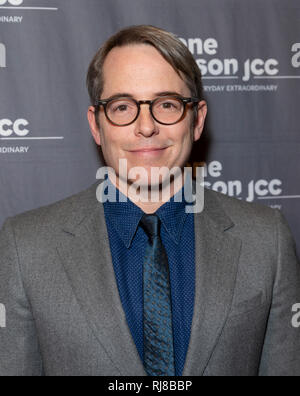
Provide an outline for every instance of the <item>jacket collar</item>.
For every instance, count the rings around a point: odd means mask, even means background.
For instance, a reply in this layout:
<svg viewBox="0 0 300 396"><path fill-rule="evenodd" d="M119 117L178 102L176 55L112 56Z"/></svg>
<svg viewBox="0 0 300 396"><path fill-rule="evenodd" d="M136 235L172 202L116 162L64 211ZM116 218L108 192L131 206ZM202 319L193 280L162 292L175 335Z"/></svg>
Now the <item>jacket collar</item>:
<svg viewBox="0 0 300 396"><path fill-rule="evenodd" d="M114 202L108 201L103 203L106 220L108 222L113 226L115 231L128 249L130 247L141 219L144 214L143 210L141 209L128 198L107 179L107 188L103 191L106 195L108 187L116 198ZM180 243L183 228L187 215L185 208L188 204L184 199L184 186L180 191L167 202L162 205L156 212L162 222L170 237L176 244ZM177 197L182 199L177 201Z"/></svg>

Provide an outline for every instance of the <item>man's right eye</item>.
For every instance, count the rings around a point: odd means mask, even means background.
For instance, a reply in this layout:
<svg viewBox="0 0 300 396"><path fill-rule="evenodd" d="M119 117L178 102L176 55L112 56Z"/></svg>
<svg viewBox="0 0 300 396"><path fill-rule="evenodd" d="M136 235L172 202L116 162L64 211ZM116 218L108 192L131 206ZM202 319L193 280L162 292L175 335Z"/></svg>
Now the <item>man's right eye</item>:
<svg viewBox="0 0 300 396"><path fill-rule="evenodd" d="M113 111L118 111L123 112L127 110L128 108L128 106L123 104L124 105L121 105L117 106L115 110Z"/></svg>
<svg viewBox="0 0 300 396"><path fill-rule="evenodd" d="M122 113L125 112L130 111L134 109L134 105L130 103L126 102L116 102L111 104L110 110L115 113L118 112Z"/></svg>

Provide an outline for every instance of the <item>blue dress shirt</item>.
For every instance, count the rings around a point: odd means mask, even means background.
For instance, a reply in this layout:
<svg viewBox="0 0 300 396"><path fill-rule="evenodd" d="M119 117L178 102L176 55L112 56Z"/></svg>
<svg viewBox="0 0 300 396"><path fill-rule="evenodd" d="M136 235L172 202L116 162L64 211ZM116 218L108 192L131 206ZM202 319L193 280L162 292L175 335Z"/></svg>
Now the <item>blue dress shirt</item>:
<svg viewBox="0 0 300 396"><path fill-rule="evenodd" d="M120 297L126 316L128 325L141 359L143 361L143 263L148 238L139 224L144 212L114 186L108 177L107 182L116 194L116 202L107 201L103 203L114 269ZM180 202L174 202L174 196L156 211L162 223L161 232L161 238L167 253L170 271L174 347L176 376L182 376L189 344L194 307L195 289L195 256L194 217L193 213L185 213L185 207L187 203L184 199ZM184 197L184 186L179 193ZM108 192L106 187L104 194Z"/></svg>

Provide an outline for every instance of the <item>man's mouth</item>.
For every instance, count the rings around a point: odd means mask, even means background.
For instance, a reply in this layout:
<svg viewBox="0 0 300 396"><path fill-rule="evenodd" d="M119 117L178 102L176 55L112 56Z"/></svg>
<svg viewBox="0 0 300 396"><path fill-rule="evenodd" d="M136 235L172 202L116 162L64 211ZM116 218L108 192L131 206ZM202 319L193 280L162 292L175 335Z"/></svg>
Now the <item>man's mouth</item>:
<svg viewBox="0 0 300 396"><path fill-rule="evenodd" d="M168 147L149 147L145 148L142 148L128 151L134 155L144 156L149 157L149 156L153 157L157 157L163 154L167 148Z"/></svg>

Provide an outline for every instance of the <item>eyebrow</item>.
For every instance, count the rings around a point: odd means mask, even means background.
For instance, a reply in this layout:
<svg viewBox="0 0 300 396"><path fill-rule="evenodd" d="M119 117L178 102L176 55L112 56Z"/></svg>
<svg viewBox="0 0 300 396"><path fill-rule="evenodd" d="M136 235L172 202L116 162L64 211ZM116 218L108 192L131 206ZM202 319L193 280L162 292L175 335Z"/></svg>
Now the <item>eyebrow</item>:
<svg viewBox="0 0 300 396"><path fill-rule="evenodd" d="M168 96L178 96L182 97L183 95L175 91L162 91L164 92L159 92L154 94L155 97ZM116 99L121 97L130 98L134 98L134 95L127 93L121 93L121 92L113 95L106 99L104 100L111 100Z"/></svg>

